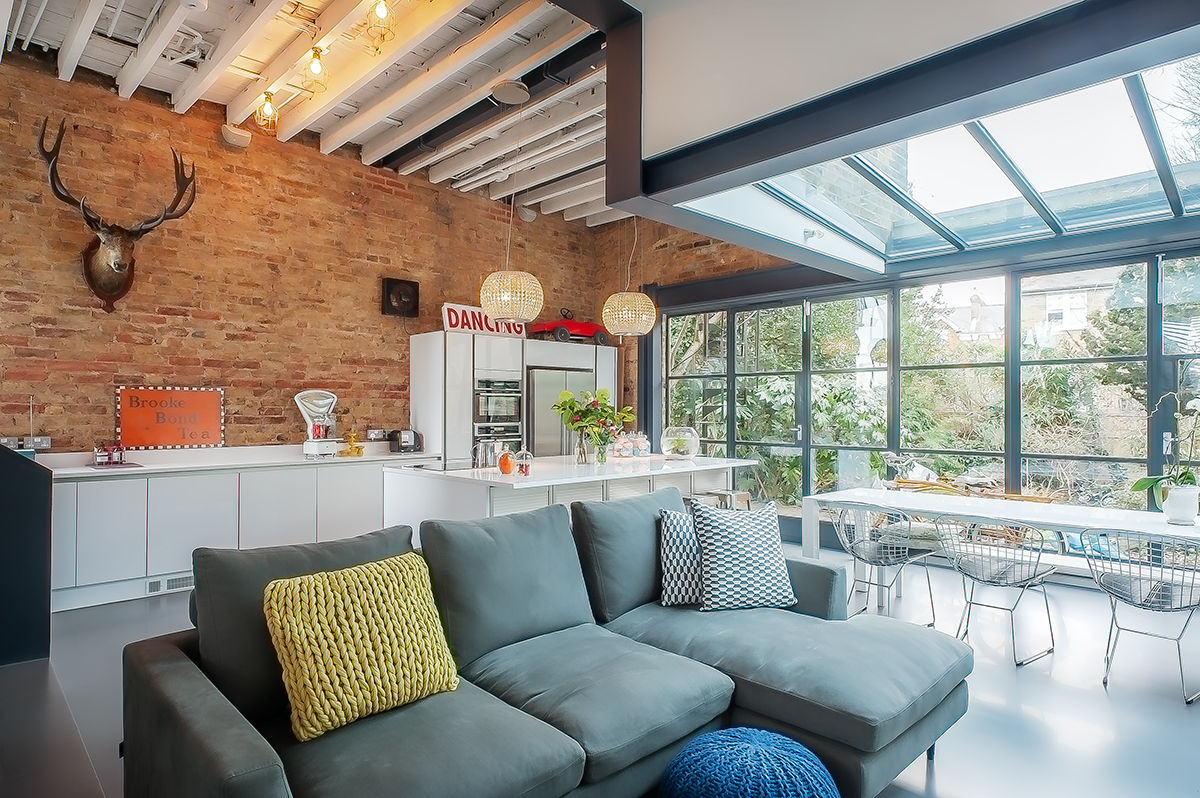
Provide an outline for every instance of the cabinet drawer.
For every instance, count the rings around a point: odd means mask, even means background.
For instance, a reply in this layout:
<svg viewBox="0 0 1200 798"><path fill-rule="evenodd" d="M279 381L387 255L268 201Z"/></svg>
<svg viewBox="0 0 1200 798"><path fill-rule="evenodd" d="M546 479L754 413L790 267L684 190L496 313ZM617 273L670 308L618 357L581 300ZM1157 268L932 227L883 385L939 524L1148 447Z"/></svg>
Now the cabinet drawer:
<svg viewBox="0 0 1200 798"><path fill-rule="evenodd" d="M317 469L312 467L286 469L267 469L246 471L241 474L238 528L240 548L253 548L265 546L316 542L316 515Z"/></svg>
<svg viewBox="0 0 1200 798"><path fill-rule="evenodd" d="M192 553L197 547L238 548L238 514L239 492L238 473L225 473L154 477L149 479L147 539L147 570L149 574L164 574L192 570Z"/></svg>
<svg viewBox="0 0 1200 798"><path fill-rule="evenodd" d="M565 505L569 506L574 501L602 501L604 497L604 482L591 482L586 483L556 485L552 487L551 496L552 503Z"/></svg>
<svg viewBox="0 0 1200 798"><path fill-rule="evenodd" d="M648 494L651 490L651 481L649 477L638 477L607 481L607 500L613 500Z"/></svg>
<svg viewBox="0 0 1200 798"><path fill-rule="evenodd" d="M147 478L109 479L77 483L77 520L76 573L79 586L146 576L147 526Z"/></svg>
<svg viewBox="0 0 1200 798"><path fill-rule="evenodd" d="M550 502L550 488L537 488L517 489L502 487L490 487L491 516L496 516L522 512L548 506Z"/></svg>
<svg viewBox="0 0 1200 798"><path fill-rule="evenodd" d="M76 583L77 509L77 483L55 483L53 489L51 547L52 554L51 567L51 589L73 587Z"/></svg>
<svg viewBox="0 0 1200 798"><path fill-rule="evenodd" d="M383 465L374 463L351 465L323 466L318 468L317 485L317 541L334 540L367 533L382 528L383 512Z"/></svg>

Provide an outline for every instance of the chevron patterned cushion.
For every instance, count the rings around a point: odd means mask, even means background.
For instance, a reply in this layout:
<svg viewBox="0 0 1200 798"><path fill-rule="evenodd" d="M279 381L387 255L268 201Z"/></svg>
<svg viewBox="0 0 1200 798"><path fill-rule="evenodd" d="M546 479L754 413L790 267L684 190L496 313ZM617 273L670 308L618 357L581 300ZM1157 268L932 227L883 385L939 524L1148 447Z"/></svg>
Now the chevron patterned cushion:
<svg viewBox="0 0 1200 798"><path fill-rule="evenodd" d="M776 505L772 502L759 509L751 511L721 510L697 502L692 505L696 533L701 549L702 610L718 610L763 607L788 607L796 603L782 548Z"/></svg>
<svg viewBox="0 0 1200 798"><path fill-rule="evenodd" d="M701 553L691 513L665 509L661 511L660 530L660 554L662 570L662 584L661 603L665 606L700 604L702 595L700 565Z"/></svg>

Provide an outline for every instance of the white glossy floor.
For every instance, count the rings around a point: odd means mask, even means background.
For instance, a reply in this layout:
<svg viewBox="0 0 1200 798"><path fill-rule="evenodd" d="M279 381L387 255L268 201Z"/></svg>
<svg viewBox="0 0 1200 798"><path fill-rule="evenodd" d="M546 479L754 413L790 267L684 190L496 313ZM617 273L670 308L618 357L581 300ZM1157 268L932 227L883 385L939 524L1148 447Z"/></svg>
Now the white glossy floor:
<svg viewBox="0 0 1200 798"><path fill-rule="evenodd" d="M1013 667L1006 613L981 611L973 616L971 641L977 652L968 714L938 742L936 760L930 767L922 757L882 794L882 798L1043 798L1180 798L1200 795L1200 704L1185 706L1181 697L1174 648L1171 643L1132 636L1123 637L1107 692L1102 687L1103 651L1108 625L1108 599L1093 591L1052 584L1049 595L1057 643L1055 653L1020 669ZM52 661L108 796L121 796L121 768L115 753L121 736L120 651L125 642L188 626L185 594L56 614L54 620ZM958 577L936 567L932 572L940 629L953 633L963 605ZM897 616L925 620L928 612L924 575L915 567L905 574L905 597L894 604ZM1044 644L1044 612L1038 599L1018 614L1018 643L1032 650ZM1185 642L1190 687L1200 690L1200 630L1196 628ZM825 551L822 556L834 562L847 562L843 554Z"/></svg>

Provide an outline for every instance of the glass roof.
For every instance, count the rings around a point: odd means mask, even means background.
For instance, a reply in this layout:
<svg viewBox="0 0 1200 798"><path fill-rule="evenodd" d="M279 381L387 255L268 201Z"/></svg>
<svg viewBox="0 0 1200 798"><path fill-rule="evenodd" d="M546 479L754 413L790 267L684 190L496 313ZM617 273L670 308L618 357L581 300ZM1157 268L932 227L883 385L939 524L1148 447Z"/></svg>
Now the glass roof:
<svg viewBox="0 0 1200 798"><path fill-rule="evenodd" d="M879 272L887 263L1139 223L1200 212L1200 55L1173 63L839 159L801 169L753 184L688 202L683 207Z"/></svg>

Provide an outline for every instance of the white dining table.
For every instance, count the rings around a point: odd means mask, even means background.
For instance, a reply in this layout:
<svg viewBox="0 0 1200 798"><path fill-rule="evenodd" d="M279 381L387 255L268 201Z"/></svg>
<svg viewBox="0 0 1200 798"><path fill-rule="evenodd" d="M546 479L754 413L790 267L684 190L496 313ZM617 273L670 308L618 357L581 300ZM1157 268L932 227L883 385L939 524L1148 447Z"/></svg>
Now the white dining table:
<svg viewBox="0 0 1200 798"><path fill-rule="evenodd" d="M952 514L1018 522L1044 529L1067 533L1076 533L1090 529L1109 529L1160 534L1200 539L1200 526L1170 525L1162 513L1140 510L1053 503L1042 503L1000 498L968 497L946 494L867 488L853 488L803 497L802 507L802 551L808 557L819 557L819 526L821 509L854 503L865 503L902 511L931 520L939 515Z"/></svg>

